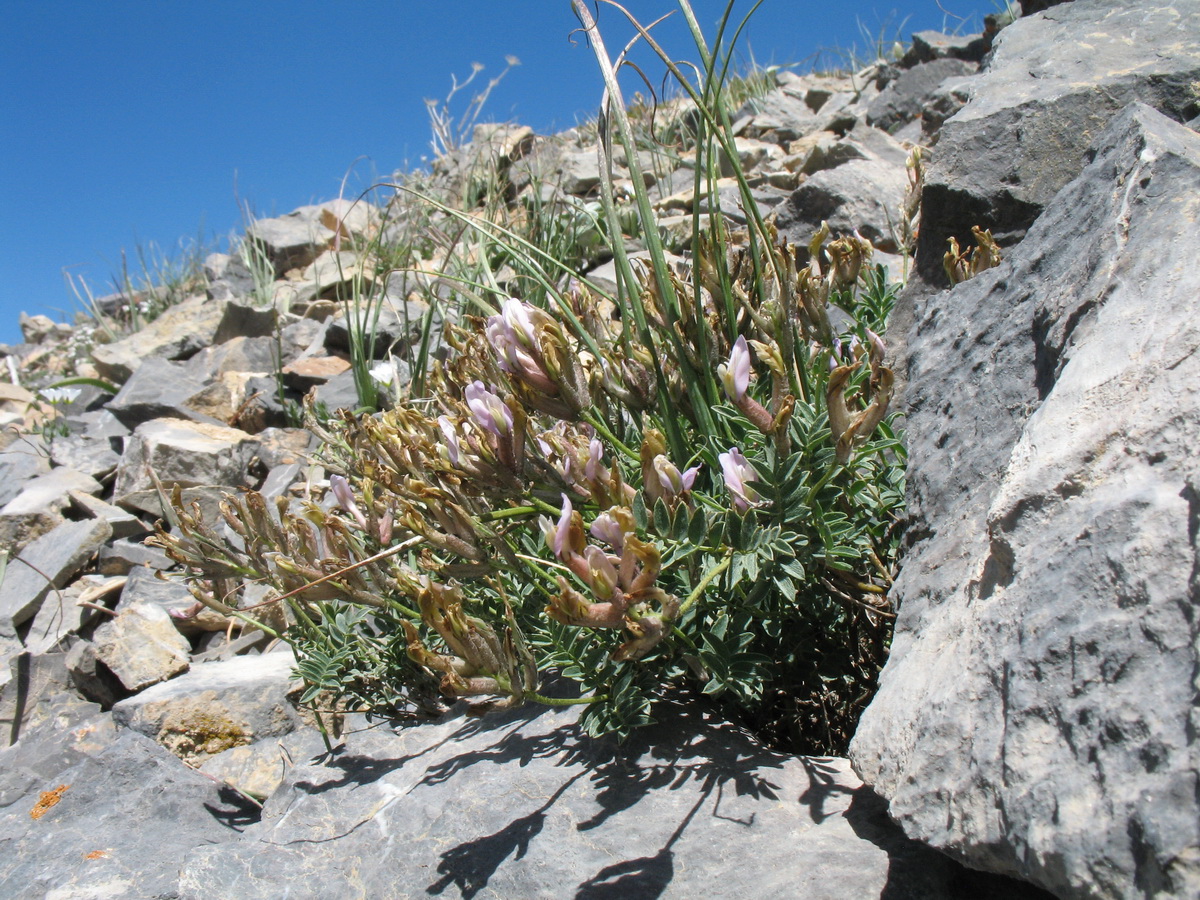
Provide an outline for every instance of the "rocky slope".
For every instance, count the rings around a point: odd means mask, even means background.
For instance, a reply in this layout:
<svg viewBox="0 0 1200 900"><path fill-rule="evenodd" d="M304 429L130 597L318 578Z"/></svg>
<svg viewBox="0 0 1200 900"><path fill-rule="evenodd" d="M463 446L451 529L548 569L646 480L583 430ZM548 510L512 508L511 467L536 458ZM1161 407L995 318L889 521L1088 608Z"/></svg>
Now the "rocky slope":
<svg viewBox="0 0 1200 900"><path fill-rule="evenodd" d="M308 392L330 408L358 405L348 353L354 321L339 298L350 272L381 270L359 239L412 223L391 209L335 201L256 223L245 236L254 253L209 258L204 283L141 331L89 348L84 330L25 318L25 344L0 350L16 380L35 386L73 370L122 385L115 397L91 386L54 399L15 384L0 386L0 527L11 556L0 591L0 893L7 897L556 896L1039 897L1195 896L1200 890L1196 473L1190 449L1198 430L1194 315L1200 100L1200 4L1078 0L1023 17L996 37L919 34L905 58L841 78L779 74L775 88L747 102L738 117L738 152L777 228L801 244L821 222L866 235L901 270L909 150L921 145L929 162L913 277L898 313L898 372L906 369L912 517L893 653L847 760L784 757L698 709L668 704L658 724L622 747L580 736L572 712L524 710L493 719L393 728L346 716L332 756L299 703L288 650L216 613L188 616L194 601L161 553L141 544L161 509L156 479L213 513L221 493L250 485L272 496L322 496L329 483L308 456L313 436L290 424L289 405ZM462 201L481 165L516 199L534 192L548 204L587 203L600 178L587 133L541 136L515 126L483 126L473 144L440 161L426 189ZM386 301L374 350L383 393L408 376L417 321L454 286L435 275L446 256L430 241L406 274L379 275ZM969 246L971 225L993 229L1007 256L1001 266L946 290L940 265L948 235ZM664 231L685 234L693 203L687 158L648 160ZM148 298L116 296L102 302L115 313ZM580 263L602 280L604 264L584 247Z"/></svg>

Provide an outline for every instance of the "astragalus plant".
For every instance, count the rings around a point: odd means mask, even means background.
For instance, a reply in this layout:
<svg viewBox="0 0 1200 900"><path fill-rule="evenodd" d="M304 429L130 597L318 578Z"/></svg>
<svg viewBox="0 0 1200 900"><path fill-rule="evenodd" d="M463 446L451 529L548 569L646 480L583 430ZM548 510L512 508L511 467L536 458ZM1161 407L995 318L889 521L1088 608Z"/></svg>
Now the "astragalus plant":
<svg viewBox="0 0 1200 900"><path fill-rule="evenodd" d="M737 159L719 87L729 52L709 52L686 0L679 2L702 58L695 80L667 61L698 109L696 191L711 195L713 214L696 214L689 261L669 261L658 239L650 199L640 188L632 199L650 260L629 261L620 222L631 220L606 182L601 197L621 287L609 297L512 231L477 219L480 239L525 254L529 290L519 298L472 287L491 303L491 314L463 318L448 331L453 352L431 372L425 392L375 416L344 415L321 432L331 488L325 502L271 502L252 492L227 501L223 525L179 509L177 527L160 541L197 574L196 595L236 614L237 580L262 579L273 585L289 610L286 632L313 700L328 691L383 716L463 698L478 713L530 702L588 704L581 719L590 732L624 734L651 719L654 701L668 685L686 685L725 702L760 732L797 750L842 751L886 654L892 610L888 599L903 492L903 452L887 417L893 382L881 337L893 299L882 268L870 266L871 244L854 234L834 238L823 228L806 248L783 244L757 214L745 178L738 172L749 227L734 232L716 209L718 158ZM610 142L633 142L615 73L585 2L574 3L607 81L599 152L606 171ZM641 185L635 153L627 152L633 183ZM550 697L542 686L549 673L558 682Z"/></svg>

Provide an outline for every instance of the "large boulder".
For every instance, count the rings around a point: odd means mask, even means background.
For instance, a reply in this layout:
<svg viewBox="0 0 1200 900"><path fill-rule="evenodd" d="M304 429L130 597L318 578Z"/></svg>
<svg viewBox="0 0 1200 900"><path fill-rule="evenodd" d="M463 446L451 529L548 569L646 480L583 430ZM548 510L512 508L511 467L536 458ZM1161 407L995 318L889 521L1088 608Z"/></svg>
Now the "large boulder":
<svg viewBox="0 0 1200 900"><path fill-rule="evenodd" d="M950 235L969 245L971 225L990 228L1003 245L1019 240L1050 199L1082 169L1088 149L1109 120L1136 99L1183 123L1200 113L1200 100L1193 86L1200 77L1200 1L1128 3L1124 0L1077 0L1016 21L998 35L993 56L984 73L970 81L971 101L943 125L924 190L917 268L923 278L943 284L941 265Z"/></svg>
<svg viewBox="0 0 1200 900"><path fill-rule="evenodd" d="M1200 135L1137 103L1118 116L1099 137L1085 170L1055 197L1005 264L919 302L909 352L910 541L894 595L900 611L888 664L850 750L857 772L883 796L907 833L977 867L1029 879L1064 897L1200 897L1200 614L1199 471L1194 447L1200 428L1200 332L1195 309L1200 290Z"/></svg>

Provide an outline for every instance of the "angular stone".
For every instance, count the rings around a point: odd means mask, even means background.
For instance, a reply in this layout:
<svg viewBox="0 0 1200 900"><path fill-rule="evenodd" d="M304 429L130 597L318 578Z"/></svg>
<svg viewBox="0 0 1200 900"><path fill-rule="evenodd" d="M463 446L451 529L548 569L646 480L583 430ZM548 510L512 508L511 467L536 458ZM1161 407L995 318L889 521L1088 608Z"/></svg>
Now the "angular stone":
<svg viewBox="0 0 1200 900"><path fill-rule="evenodd" d="M278 312L272 307L261 307L252 301L243 299L234 299L225 304L223 314L214 337L214 344L218 345L238 337L251 338L275 336L279 323ZM253 289L252 281L249 290L244 290L242 297Z"/></svg>
<svg viewBox="0 0 1200 900"><path fill-rule="evenodd" d="M411 345L419 338L428 307L425 303L418 301L398 301L388 299L372 308L366 304L351 309L348 319L346 309L342 306L329 324L325 345L332 350L349 351L351 346L351 333L361 334L364 343L373 335L374 341L370 349L373 359L383 358L389 352L396 352Z"/></svg>
<svg viewBox="0 0 1200 900"><path fill-rule="evenodd" d="M319 357L307 357L294 361L283 368L283 375L288 386L294 390L303 392L318 384L322 384L350 369L350 362L344 358L333 356L323 356Z"/></svg>
<svg viewBox="0 0 1200 900"><path fill-rule="evenodd" d="M24 641L27 652L41 654L60 651L68 647L77 639L73 637L84 630L100 616L105 614L89 606L80 605L80 600L84 598L94 605L99 605L96 601L110 595L104 588L106 582L95 575L86 575L67 587L49 593L24 633Z"/></svg>
<svg viewBox="0 0 1200 900"><path fill-rule="evenodd" d="M40 791L55 791L44 801L38 789L10 806L0 820L0 895L11 898L164 898L178 895L179 861L194 847L220 844L235 837L239 828L255 818L250 803L188 768L142 735L126 733L104 750L52 775L39 785Z"/></svg>
<svg viewBox="0 0 1200 900"><path fill-rule="evenodd" d="M86 434L72 434L56 437L51 444L51 458L56 466L77 471L94 479L103 479L112 474L120 460L120 455L113 449L112 442L108 437L96 437Z"/></svg>
<svg viewBox="0 0 1200 900"><path fill-rule="evenodd" d="M325 746L319 732L309 728L301 728L286 735L260 740L248 745L231 748L207 759L198 767L201 772L230 785L242 793L264 800L277 789L293 766L306 763L324 752Z"/></svg>
<svg viewBox="0 0 1200 900"><path fill-rule="evenodd" d="M208 286L207 294L209 299L220 302L239 303L245 308L256 289L253 275L240 255L213 253L205 259L204 268ZM218 331L217 343L221 341L221 329L225 327L226 314ZM225 339L233 335L226 334Z"/></svg>
<svg viewBox="0 0 1200 900"><path fill-rule="evenodd" d="M245 373L268 374L277 370L280 349L274 336L256 337L233 337L225 342L204 349L193 356L188 362L188 368L193 377L203 380L219 377L228 373Z"/></svg>
<svg viewBox="0 0 1200 900"><path fill-rule="evenodd" d="M42 512L59 512L70 504L70 492L77 491L94 495L102 492L103 488L95 478L70 468L59 467L25 482L20 493L0 509L0 516L14 516Z"/></svg>
<svg viewBox="0 0 1200 900"><path fill-rule="evenodd" d="M311 392L315 402L324 405L329 412L333 412L339 409L354 409L360 407L360 402L353 371L348 370L314 387Z"/></svg>
<svg viewBox="0 0 1200 900"><path fill-rule="evenodd" d="M119 576L126 575L137 568L149 566L157 570L171 569L175 563L158 547L147 546L144 542L145 533L133 538L124 538L113 541L101 549L98 555L97 566L100 573L107 576Z"/></svg>
<svg viewBox="0 0 1200 900"><path fill-rule="evenodd" d="M288 695L292 687L292 669L296 663L290 651L241 657L195 665L188 674L155 686L113 706L114 721L120 726L138 731L150 737L179 757L191 761L201 761L233 747L244 746L265 738L290 733L302 722Z"/></svg>
<svg viewBox="0 0 1200 900"><path fill-rule="evenodd" d="M82 491L70 491L69 496L74 509L87 517L106 521L111 529L111 537L118 539L147 534L151 529L149 525L127 511Z"/></svg>
<svg viewBox="0 0 1200 900"><path fill-rule="evenodd" d="M180 634L166 610L154 604L141 604L124 609L113 620L102 625L97 630L94 637L96 657L114 673L128 691L138 691L186 672L189 667L190 647L186 639Z"/></svg>
<svg viewBox="0 0 1200 900"><path fill-rule="evenodd" d="M144 565L131 567L117 607L118 611L139 604L154 604L160 606L169 613L190 610L197 602L184 582L176 578L159 578L157 574L160 570ZM183 627L186 623L176 617L175 624L183 634L189 630Z"/></svg>
<svg viewBox="0 0 1200 900"><path fill-rule="evenodd" d="M128 428L135 428L140 424L157 418L172 418L221 424L212 418L190 408L185 404L189 398L201 392L207 385L207 380L190 372L187 365L153 357L145 361L123 386L121 390L105 408Z"/></svg>
<svg viewBox="0 0 1200 900"><path fill-rule="evenodd" d="M990 47L982 34L950 35L930 30L926 30L911 34L911 45L902 60L902 65L907 68L937 59L950 58L978 63Z"/></svg>
<svg viewBox="0 0 1200 900"><path fill-rule="evenodd" d="M990 229L1003 246L1018 240L1050 199L1082 169L1088 149L1110 119L1134 100L1153 106L1177 121L1186 121L1200 111L1192 85L1200 77L1200 4L1094 0L1061 4L1039 15L1021 18L1000 33L987 69L973 82L972 101L944 124L924 188L917 269L923 279L939 285L946 283L941 263L950 235L969 247L971 225Z"/></svg>
<svg viewBox="0 0 1200 900"><path fill-rule="evenodd" d="M871 102L866 115L866 123L889 132L894 131L902 125L920 117L929 99L945 80L975 74L977 64L954 58L942 58L920 64L904 72L894 80Z"/></svg>
<svg viewBox="0 0 1200 900"><path fill-rule="evenodd" d="M29 544L14 558L9 560L0 589L0 628L18 626L32 618L50 591L65 586L112 533L108 523L100 519L80 522L66 522Z"/></svg>
<svg viewBox="0 0 1200 900"><path fill-rule="evenodd" d="M762 97L752 99L740 110L738 115L753 115L753 124L750 133L761 138L769 138L776 143L785 143L819 130L817 115L802 95L798 96L790 88L770 92Z"/></svg>
<svg viewBox="0 0 1200 900"><path fill-rule="evenodd" d="M301 280L314 286L316 296L328 299L341 299L350 295L355 280L359 279L361 270L358 254L352 251L344 250L338 251L328 250L316 258L302 273Z"/></svg>
<svg viewBox="0 0 1200 900"><path fill-rule="evenodd" d="M973 896L1009 900L1038 896L989 879L972 881L953 861L903 838L888 821L881 803L857 783L843 760L786 757L760 748L735 729L692 711L663 707L666 722L635 735L625 744L587 739L575 725L579 710L524 711L479 721L456 717L432 725L350 734L344 751L328 765L297 765L267 801L261 822L248 828L238 841L194 851L183 862L179 896L188 900L215 896L316 898L328 895L328 884L352 870L363 896L564 897L918 897L935 900Z"/></svg>
<svg viewBox="0 0 1200 900"><path fill-rule="evenodd" d="M71 648L67 655L66 662L72 685L81 696L100 705L106 709L130 693L109 669L98 658L94 643L80 639ZM111 717L108 720L111 725Z"/></svg>
<svg viewBox="0 0 1200 900"><path fill-rule="evenodd" d="M907 190L907 178L903 166L895 166L878 159L853 159L835 168L818 171L805 181L774 213L774 219L782 236L801 247L806 246L823 221L827 221L833 235L847 235L856 230L883 252L896 252L898 247L892 224L898 222L898 210Z"/></svg>
<svg viewBox="0 0 1200 900"><path fill-rule="evenodd" d="M1200 896L1200 748L1196 674L1200 669L1197 521L1200 487L1194 445L1200 427L1200 330L1194 310L1200 291L1200 135L1137 103L1109 123L1080 176L1056 195L1005 264L920 302L909 346L909 549L892 592L900 612L889 659L850 749L856 770L889 801L891 815L913 836L980 868L1020 876L1065 897ZM1113 28L1128 19L1106 3L1054 15L1081 16L1106 8Z"/></svg>
<svg viewBox="0 0 1200 900"><path fill-rule="evenodd" d="M310 453L319 443L312 433L302 428L267 428L255 436L258 443L257 455L262 465L268 469L281 465L304 463L309 459Z"/></svg>
<svg viewBox="0 0 1200 900"><path fill-rule="evenodd" d="M302 207L283 217L257 220L246 230L246 239L255 242L264 250L274 266L276 276L281 276L289 270L307 266L328 247L335 235L331 229L321 222L321 206Z"/></svg>
<svg viewBox="0 0 1200 900"><path fill-rule="evenodd" d="M20 493L24 484L31 479L50 471L49 453L40 438L29 438L15 441L8 446L0 450L0 504L6 504Z"/></svg>
<svg viewBox="0 0 1200 900"><path fill-rule="evenodd" d="M169 309L142 329L127 337L113 343L95 347L91 356L102 378L122 384L148 359L153 357L175 360L184 359L212 343L223 314L223 305L204 296L196 296L188 299Z"/></svg>
<svg viewBox="0 0 1200 900"><path fill-rule="evenodd" d="M154 492L155 486L148 470L152 470L168 492L173 484L186 487L206 485L238 485L244 482L247 465L255 446L252 436L238 429L176 419L158 419L141 424L131 436L113 487L113 495L117 503L126 503L135 492Z"/></svg>

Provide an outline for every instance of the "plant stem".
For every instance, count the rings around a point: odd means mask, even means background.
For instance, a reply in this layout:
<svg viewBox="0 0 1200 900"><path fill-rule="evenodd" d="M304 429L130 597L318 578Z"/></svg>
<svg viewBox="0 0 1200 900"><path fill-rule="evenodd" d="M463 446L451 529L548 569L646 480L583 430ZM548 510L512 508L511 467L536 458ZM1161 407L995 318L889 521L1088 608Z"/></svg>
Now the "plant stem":
<svg viewBox="0 0 1200 900"><path fill-rule="evenodd" d="M568 698L553 698L544 696L534 692L524 692L523 697L534 702L544 705L562 707L577 705L583 705L606 700L607 695L594 695L590 697Z"/></svg>
<svg viewBox="0 0 1200 900"><path fill-rule="evenodd" d="M732 550L728 550L720 562L708 570L680 607L679 614L681 616L696 603L707 587L731 565L732 557Z"/></svg>

